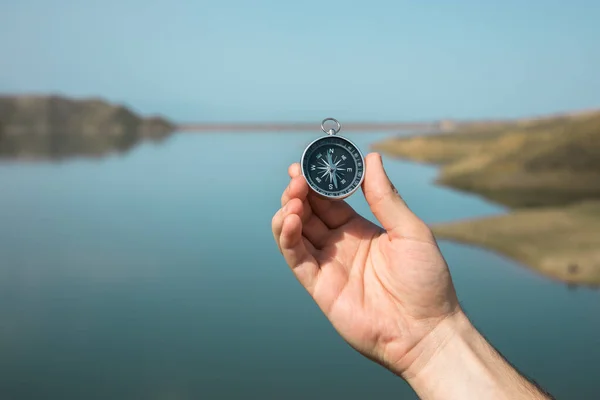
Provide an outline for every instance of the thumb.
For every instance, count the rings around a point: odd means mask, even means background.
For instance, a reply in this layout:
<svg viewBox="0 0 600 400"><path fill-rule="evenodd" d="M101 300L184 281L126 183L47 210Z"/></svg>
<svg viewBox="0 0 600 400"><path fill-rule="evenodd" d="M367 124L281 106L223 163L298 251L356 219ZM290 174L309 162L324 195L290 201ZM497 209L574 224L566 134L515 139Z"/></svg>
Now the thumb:
<svg viewBox="0 0 600 400"><path fill-rule="evenodd" d="M373 214L382 225L390 237L403 238L408 238L422 240L431 240L431 234L427 225L410 210L388 177L384 169L381 156L377 153L371 153L366 156L365 161L365 177L362 187L365 198Z"/></svg>

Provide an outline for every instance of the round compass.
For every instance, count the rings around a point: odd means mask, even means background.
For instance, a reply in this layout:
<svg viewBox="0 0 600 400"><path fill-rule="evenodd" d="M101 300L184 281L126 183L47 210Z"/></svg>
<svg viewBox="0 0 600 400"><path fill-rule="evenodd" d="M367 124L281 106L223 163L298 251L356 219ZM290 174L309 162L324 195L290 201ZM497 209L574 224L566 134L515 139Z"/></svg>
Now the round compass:
<svg viewBox="0 0 600 400"><path fill-rule="evenodd" d="M332 118L328 118L322 121L321 129L328 134L311 142L304 151L301 161L301 170L310 188L324 197L332 199L342 199L348 197L360 187L364 178L365 165L363 156L357 146L345 137L337 135L341 128L340 122ZM335 122L336 127L326 130L324 125L329 121Z"/></svg>

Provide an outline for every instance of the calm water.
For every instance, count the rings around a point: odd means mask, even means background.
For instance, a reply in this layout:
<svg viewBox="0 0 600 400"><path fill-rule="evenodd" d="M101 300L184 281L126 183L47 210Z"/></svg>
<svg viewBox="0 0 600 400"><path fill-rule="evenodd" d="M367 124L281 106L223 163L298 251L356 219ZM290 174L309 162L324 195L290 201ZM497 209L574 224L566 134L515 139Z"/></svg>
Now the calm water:
<svg viewBox="0 0 600 400"><path fill-rule="evenodd" d="M110 157L98 160L81 159L57 164L0 164L0 399L175 399L250 398L308 399L412 399L416 396L403 381L355 353L335 332L289 271L274 244L270 228L272 214L278 209L280 195L287 182L286 166L299 159L305 145L317 136L310 134L177 135L162 145L142 145L123 157ZM449 262L462 304L481 331L516 367L561 398L593 399L600 395L600 292L584 289L573 290L541 277L507 259L481 249L441 242L442 251ZM385 159L386 170L413 209L428 223L497 213L503 210L475 197L432 186L436 168ZM366 153L369 144L385 135L348 134ZM373 219L360 192L348 200L364 215Z"/></svg>

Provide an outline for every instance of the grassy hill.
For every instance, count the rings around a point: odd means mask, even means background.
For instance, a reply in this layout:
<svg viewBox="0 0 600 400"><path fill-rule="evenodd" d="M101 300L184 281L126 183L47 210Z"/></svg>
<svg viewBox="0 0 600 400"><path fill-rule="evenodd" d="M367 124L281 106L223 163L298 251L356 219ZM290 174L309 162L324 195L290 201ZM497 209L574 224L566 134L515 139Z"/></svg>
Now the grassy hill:
<svg viewBox="0 0 600 400"><path fill-rule="evenodd" d="M421 162L438 164L442 166L437 183L465 191L476 193L496 202L512 207L515 211L506 215L439 225L432 227L437 237L485 246L508 255L546 275L571 283L600 285L600 111L512 122L467 126L450 133L394 138L374 144L373 149L390 155Z"/></svg>
<svg viewBox="0 0 600 400"><path fill-rule="evenodd" d="M600 198L600 111L580 115L551 118L525 122L464 129L451 133L403 138L394 138L375 144L374 149L388 154L418 161L443 165L438 183L462 190L478 193L494 201L513 207L562 205L585 199Z"/></svg>

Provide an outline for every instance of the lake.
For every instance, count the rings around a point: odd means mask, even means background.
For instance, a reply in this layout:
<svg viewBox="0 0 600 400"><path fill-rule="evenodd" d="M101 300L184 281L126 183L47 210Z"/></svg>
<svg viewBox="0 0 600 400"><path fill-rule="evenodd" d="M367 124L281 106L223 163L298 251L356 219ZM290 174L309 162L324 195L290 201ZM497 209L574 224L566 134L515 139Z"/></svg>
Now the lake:
<svg viewBox="0 0 600 400"><path fill-rule="evenodd" d="M271 233L271 216L278 210L281 193L288 181L287 166L299 159L304 148L320 132L276 134L178 134L159 145L144 143L125 155L93 159L80 158L57 163L0 162L0 399L144 399L152 400L277 398L282 399L414 399L416 395L401 379L356 353L341 339L292 274L277 249ZM441 250L449 263L461 303L476 326L512 364L559 398L593 399L600 393L600 291L575 288L544 278L504 257L482 249L440 241ZM503 208L473 196L435 186L436 168L384 158L388 174L413 210L428 223L504 212ZM369 144L388 135L349 132L347 136L367 154ZM347 201L374 222L361 191Z"/></svg>

